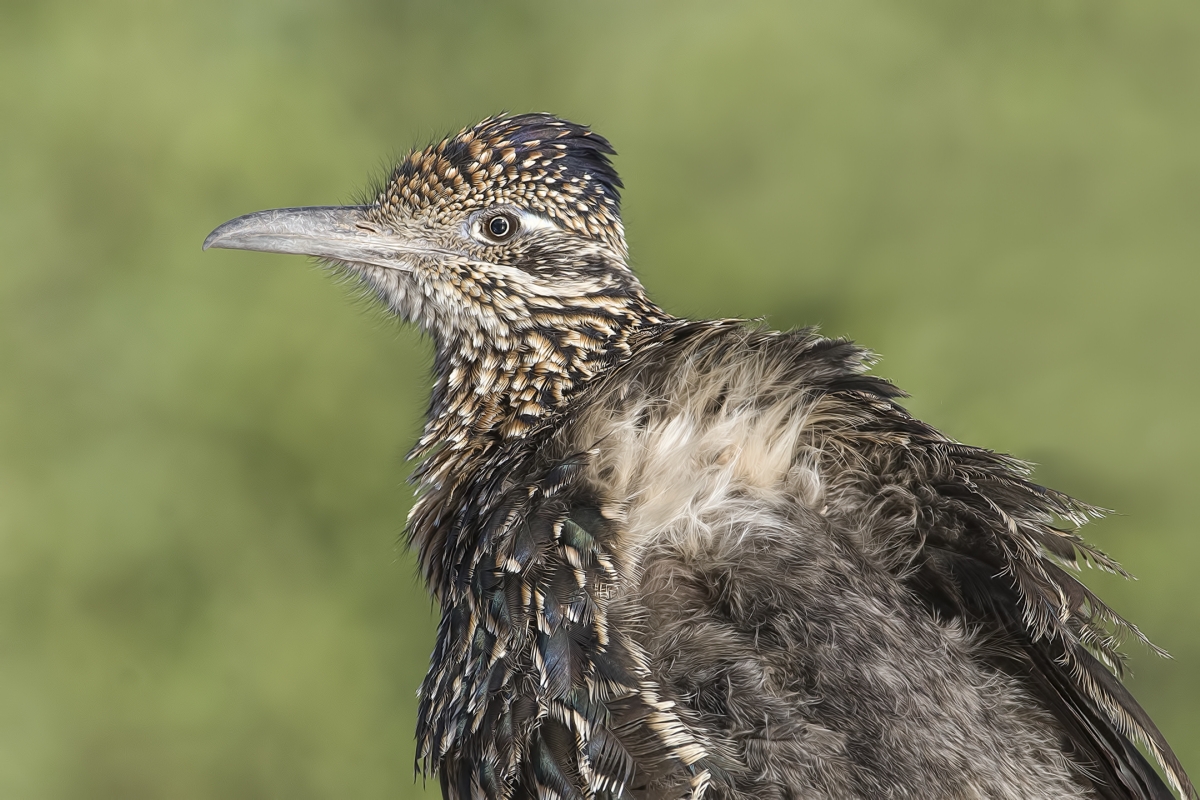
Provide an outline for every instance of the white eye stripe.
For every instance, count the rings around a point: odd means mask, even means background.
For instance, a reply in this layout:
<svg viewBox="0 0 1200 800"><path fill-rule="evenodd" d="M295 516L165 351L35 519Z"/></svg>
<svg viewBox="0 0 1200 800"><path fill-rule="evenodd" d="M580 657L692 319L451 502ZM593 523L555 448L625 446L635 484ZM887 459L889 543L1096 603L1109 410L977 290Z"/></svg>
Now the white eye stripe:
<svg viewBox="0 0 1200 800"><path fill-rule="evenodd" d="M526 231L535 230L546 230L556 228L555 223L550 220L535 213L525 210L516 210L516 215L520 222L521 229Z"/></svg>

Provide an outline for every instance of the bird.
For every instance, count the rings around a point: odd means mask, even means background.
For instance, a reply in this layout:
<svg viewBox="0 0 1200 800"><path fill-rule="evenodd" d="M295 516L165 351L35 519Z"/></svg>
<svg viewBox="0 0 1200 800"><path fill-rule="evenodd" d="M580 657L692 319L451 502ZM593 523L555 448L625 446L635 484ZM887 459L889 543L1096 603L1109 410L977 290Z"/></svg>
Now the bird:
<svg viewBox="0 0 1200 800"><path fill-rule="evenodd" d="M425 426L411 452L416 498L405 528L421 574L441 610L430 666L418 692L417 770L437 775L445 800L782 800L793 798L1197 798L1195 789L1161 732L1122 683L1118 636L1150 642L1075 577L1083 563L1124 575L1118 563L1082 539L1077 529L1102 511L1035 482L1025 461L956 441L906 412L899 388L872 373L874 354L849 340L823 336L814 327L776 332L760 321L676 317L652 301L630 267L611 143L590 128L546 113L497 114L406 156L358 205L274 209L241 216L215 228L203 246L311 256L355 279L396 316L428 333L436 350Z"/></svg>

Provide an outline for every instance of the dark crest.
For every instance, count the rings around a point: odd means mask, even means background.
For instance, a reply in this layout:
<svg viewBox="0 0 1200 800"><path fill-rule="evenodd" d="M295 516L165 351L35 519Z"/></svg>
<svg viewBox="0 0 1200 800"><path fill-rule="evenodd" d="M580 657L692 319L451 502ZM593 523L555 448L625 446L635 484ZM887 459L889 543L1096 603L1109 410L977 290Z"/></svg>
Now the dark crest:
<svg viewBox="0 0 1200 800"><path fill-rule="evenodd" d="M606 139L585 127L541 112L514 116L494 116L427 148L412 153L398 165L374 202L380 210L401 205L443 213L508 202L541 213L576 231L600 238L618 226L621 182L608 157L616 152Z"/></svg>

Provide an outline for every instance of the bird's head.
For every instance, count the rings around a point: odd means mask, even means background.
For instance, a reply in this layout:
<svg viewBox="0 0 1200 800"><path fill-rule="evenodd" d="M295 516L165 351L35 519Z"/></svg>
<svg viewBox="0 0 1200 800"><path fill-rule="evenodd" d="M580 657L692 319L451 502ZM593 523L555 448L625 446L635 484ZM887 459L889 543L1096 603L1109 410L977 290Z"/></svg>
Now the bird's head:
<svg viewBox="0 0 1200 800"><path fill-rule="evenodd" d="M252 213L227 222L209 234L204 246L314 256L360 278L393 312L431 333L437 347L436 382L426 443L498 431L505 437L522 434L544 411L560 406L570 391L627 353L632 332L667 317L651 303L629 266L619 206L621 183L607 156L614 152L608 141L586 128L545 114L493 117L403 159L369 204L356 206L288 208Z"/></svg>
<svg viewBox="0 0 1200 800"><path fill-rule="evenodd" d="M288 208L253 213L225 223L210 234L204 246L307 255L324 259L361 278L395 313L432 333L440 347L454 347L461 337L518 337L523 329L562 327L563 316L603 317L645 304L644 290L629 269L619 206L621 182L607 157L614 152L608 141L584 127L544 114L493 117L403 159L369 204L359 206Z"/></svg>

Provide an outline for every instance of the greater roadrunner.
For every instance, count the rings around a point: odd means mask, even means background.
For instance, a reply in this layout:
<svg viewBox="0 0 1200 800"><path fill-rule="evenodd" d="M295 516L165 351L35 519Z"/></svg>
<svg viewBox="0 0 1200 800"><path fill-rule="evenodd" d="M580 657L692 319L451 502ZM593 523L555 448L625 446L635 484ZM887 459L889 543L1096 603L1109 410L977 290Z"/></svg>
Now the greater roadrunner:
<svg viewBox="0 0 1200 800"><path fill-rule="evenodd" d="M397 315L422 327L436 342L434 386L425 429L413 452L419 496L407 526L422 572L442 611L431 667L420 689L419 767L438 773L447 800L671 798L1169 798L1171 793L1134 744L1143 745L1181 797L1196 794L1163 736L1121 683L1113 633L1145 638L1063 568L1086 561L1120 573L1120 567L1074 533L1097 510L1030 481L1027 466L1011 457L957 443L904 412L893 384L866 374L870 353L846 340L824 338L810 328L780 333L746 321L675 318L651 301L629 267L610 144L587 128L543 114L493 117L404 159L367 206L275 209L240 217L213 230L204 246L315 256L360 279Z"/></svg>

